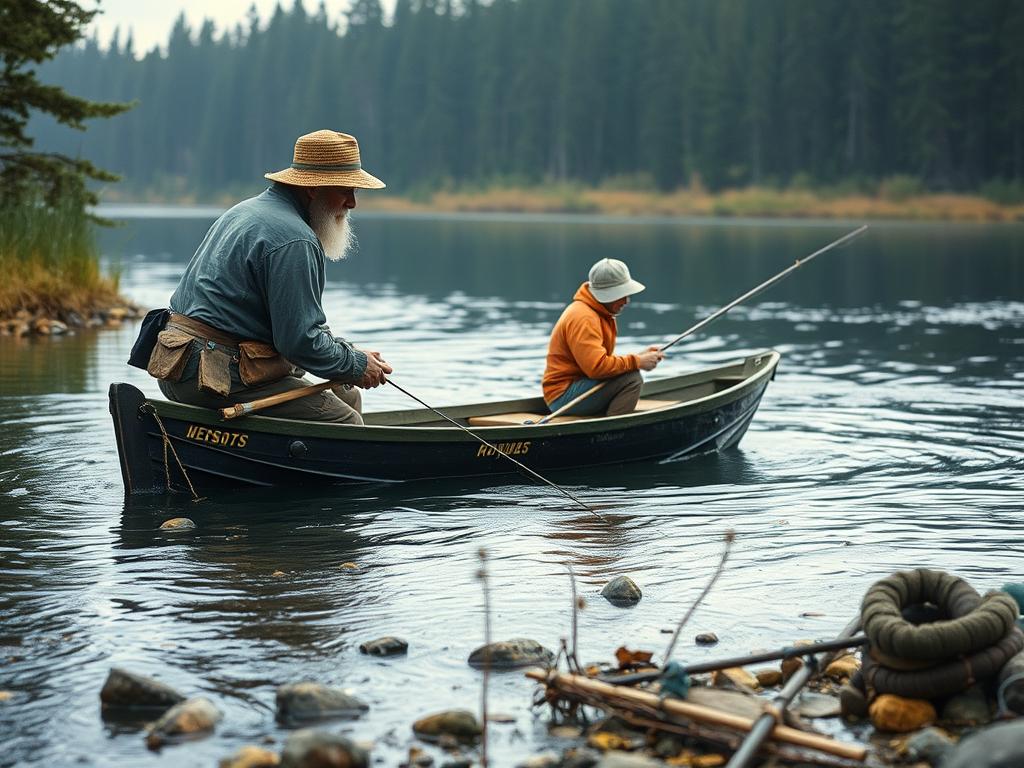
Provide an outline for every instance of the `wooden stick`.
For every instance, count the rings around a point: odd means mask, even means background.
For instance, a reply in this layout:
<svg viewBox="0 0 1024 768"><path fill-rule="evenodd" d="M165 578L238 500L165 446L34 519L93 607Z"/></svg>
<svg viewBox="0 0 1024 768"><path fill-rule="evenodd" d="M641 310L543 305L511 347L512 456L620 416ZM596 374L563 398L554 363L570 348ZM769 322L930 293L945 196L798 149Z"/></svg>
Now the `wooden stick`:
<svg viewBox="0 0 1024 768"><path fill-rule="evenodd" d="M578 691L614 705L625 707L638 706L682 717L697 722L725 727L735 730L749 732L755 723L751 719L693 703L671 698L662 698L654 694L630 688L614 686L582 676L565 674L534 669L526 672L526 676L570 695ZM776 724L769 735L777 741L815 750L851 760L864 761L868 749L859 745L842 743L821 735L804 732L781 724Z"/></svg>
<svg viewBox="0 0 1024 768"><path fill-rule="evenodd" d="M270 396L246 403L237 404L220 410L223 419L228 420L244 415L249 415L263 409L321 392L332 387L341 385L343 382L333 381L328 381Z"/></svg>

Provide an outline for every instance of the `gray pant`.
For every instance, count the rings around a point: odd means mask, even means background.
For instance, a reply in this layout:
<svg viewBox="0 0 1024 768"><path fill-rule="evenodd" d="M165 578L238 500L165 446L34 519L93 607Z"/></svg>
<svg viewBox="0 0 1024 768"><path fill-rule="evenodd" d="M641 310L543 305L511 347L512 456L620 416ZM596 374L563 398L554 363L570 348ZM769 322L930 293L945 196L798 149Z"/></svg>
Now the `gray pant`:
<svg viewBox="0 0 1024 768"><path fill-rule="evenodd" d="M331 422L352 425L362 425L360 391L354 387L348 389L340 386L258 411L258 415L289 419ZM233 390L228 398L198 389L197 378L184 378L178 382L158 381L160 389L169 400L212 409L218 409L278 394L311 385L313 381L297 376L287 376L281 380L258 386Z"/></svg>
<svg viewBox="0 0 1024 768"><path fill-rule="evenodd" d="M599 391L584 399L561 415L587 416L601 415L614 416L632 413L638 401L643 381L640 371L632 371L606 380L582 379L573 382L563 394L548 404L550 411L554 412L583 393L593 388L603 381L604 385Z"/></svg>

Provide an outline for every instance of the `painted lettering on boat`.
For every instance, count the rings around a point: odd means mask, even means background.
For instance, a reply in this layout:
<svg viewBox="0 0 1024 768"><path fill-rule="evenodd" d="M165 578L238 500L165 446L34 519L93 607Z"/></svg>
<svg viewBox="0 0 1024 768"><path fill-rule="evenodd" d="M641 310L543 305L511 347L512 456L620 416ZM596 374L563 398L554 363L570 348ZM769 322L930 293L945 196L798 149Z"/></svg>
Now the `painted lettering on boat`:
<svg viewBox="0 0 1024 768"><path fill-rule="evenodd" d="M229 447L245 448L248 440L247 434L195 425L188 425L186 432L186 438L198 441Z"/></svg>
<svg viewBox="0 0 1024 768"><path fill-rule="evenodd" d="M495 447L506 454L511 456L527 454L532 441L516 441L516 442L494 443ZM480 445L477 451L477 457L489 457L499 455L495 449L485 445Z"/></svg>

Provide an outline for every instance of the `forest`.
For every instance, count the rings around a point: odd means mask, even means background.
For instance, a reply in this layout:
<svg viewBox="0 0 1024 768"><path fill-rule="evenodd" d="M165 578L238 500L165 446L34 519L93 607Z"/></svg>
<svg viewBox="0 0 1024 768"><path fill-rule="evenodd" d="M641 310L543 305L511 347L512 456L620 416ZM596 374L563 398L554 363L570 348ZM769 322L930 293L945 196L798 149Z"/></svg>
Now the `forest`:
<svg viewBox="0 0 1024 768"><path fill-rule="evenodd" d="M656 189L838 186L854 192L895 176L921 188L1021 197L1024 174L1024 3L1010 0L660 0L400 0L388 19L377 0L355 0L346 15L335 19L298 1L262 20L252 9L246 24L220 31L209 21L194 29L180 16L163 51L138 52L128 33L117 34L105 48L93 40L67 48L40 69L40 77L88 99L136 102L132 110L76 133L40 117L31 126L39 147L86 158L123 176L127 190L223 192L288 164L295 136L327 126L359 137L365 163L398 193L499 183L515 186L566 180L590 186Z"/></svg>

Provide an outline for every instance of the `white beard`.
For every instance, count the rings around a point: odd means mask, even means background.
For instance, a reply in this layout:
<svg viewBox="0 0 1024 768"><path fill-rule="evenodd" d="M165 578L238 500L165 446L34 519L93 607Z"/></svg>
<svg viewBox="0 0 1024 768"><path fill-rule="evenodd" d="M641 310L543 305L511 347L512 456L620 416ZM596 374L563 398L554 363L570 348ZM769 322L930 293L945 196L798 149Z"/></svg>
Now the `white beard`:
<svg viewBox="0 0 1024 768"><path fill-rule="evenodd" d="M332 261L337 261L345 258L358 244L351 222L349 209L343 207L340 218L335 210L328 208L321 197L315 197L311 200L309 211L310 225L319 240L327 258Z"/></svg>

